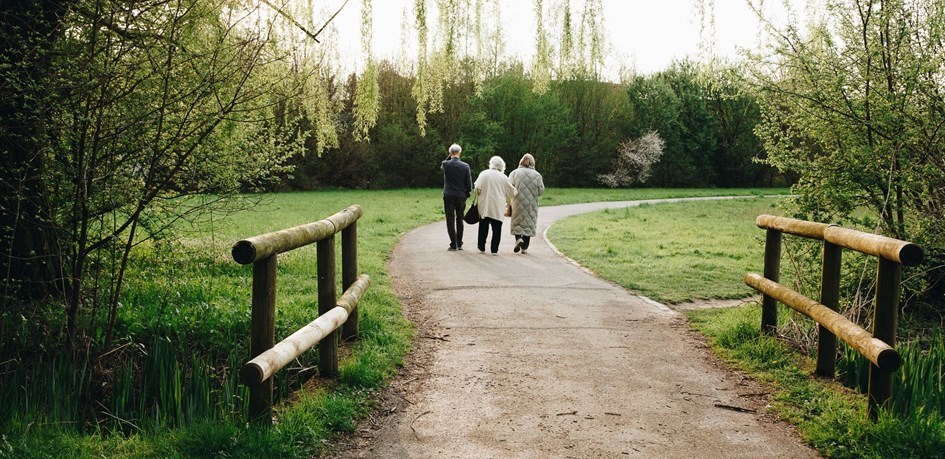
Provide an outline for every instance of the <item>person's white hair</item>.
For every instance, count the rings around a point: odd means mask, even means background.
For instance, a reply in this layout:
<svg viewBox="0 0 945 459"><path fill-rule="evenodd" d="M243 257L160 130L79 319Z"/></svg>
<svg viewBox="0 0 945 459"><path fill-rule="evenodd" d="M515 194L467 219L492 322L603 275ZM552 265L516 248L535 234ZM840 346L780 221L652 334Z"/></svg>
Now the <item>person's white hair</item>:
<svg viewBox="0 0 945 459"><path fill-rule="evenodd" d="M452 154L457 154L461 153L462 149L459 145L454 143L449 148L449 153Z"/></svg>
<svg viewBox="0 0 945 459"><path fill-rule="evenodd" d="M492 156L489 161L489 168L499 170L500 172L504 172L506 165L504 161L501 157L497 156Z"/></svg>

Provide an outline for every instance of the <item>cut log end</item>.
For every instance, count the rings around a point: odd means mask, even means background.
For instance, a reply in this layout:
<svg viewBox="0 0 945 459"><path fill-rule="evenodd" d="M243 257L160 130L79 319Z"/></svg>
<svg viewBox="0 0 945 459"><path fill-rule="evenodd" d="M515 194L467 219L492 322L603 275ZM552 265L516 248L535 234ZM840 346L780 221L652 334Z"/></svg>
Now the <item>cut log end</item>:
<svg viewBox="0 0 945 459"><path fill-rule="evenodd" d="M244 265L249 264L254 262L256 257L256 249L253 243L247 240L241 240L234 245L231 252L233 259L238 263Z"/></svg>
<svg viewBox="0 0 945 459"><path fill-rule="evenodd" d="M262 383L264 373L261 367L253 363L246 363L240 370L240 379L243 384L250 386L254 386Z"/></svg>
<svg viewBox="0 0 945 459"><path fill-rule="evenodd" d="M922 248L915 244L909 243L902 247L899 252L900 263L905 266L915 266L921 263L924 257L924 252Z"/></svg>
<svg viewBox="0 0 945 459"><path fill-rule="evenodd" d="M902 362L900 354L895 349L887 349L882 351L881 351L877 358L877 366L882 370L888 372L894 372L900 367Z"/></svg>

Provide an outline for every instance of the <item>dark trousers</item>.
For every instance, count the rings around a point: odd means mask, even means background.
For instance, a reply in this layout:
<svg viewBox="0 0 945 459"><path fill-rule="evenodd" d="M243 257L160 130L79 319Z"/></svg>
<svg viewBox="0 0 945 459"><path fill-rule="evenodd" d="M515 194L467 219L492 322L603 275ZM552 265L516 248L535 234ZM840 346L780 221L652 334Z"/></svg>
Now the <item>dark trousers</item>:
<svg viewBox="0 0 945 459"><path fill-rule="evenodd" d="M515 235L516 241L521 240L522 244L521 248L527 250L529 246L531 237L530 236L520 235Z"/></svg>
<svg viewBox="0 0 945 459"><path fill-rule="evenodd" d="M485 251L485 245L490 227L491 227L493 234L490 248L492 253L497 253L499 247L501 236L501 229L503 221L490 218L482 218L479 223L479 228L478 249L481 251Z"/></svg>
<svg viewBox="0 0 945 459"><path fill-rule="evenodd" d="M463 233L464 227L463 220L466 198L457 196L450 196L444 195L444 209L446 216L446 221L447 229L450 240L450 247L455 248L460 248L463 244Z"/></svg>

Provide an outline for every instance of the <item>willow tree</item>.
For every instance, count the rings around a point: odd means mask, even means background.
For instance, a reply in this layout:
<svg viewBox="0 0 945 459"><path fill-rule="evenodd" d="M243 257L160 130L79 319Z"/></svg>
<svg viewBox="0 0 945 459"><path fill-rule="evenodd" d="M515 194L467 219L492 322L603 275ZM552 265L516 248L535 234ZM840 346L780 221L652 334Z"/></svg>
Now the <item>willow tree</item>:
<svg viewBox="0 0 945 459"><path fill-rule="evenodd" d="M699 53L702 59L710 63L716 58L715 50L716 42L715 0L697 0L696 4L699 23Z"/></svg>
<svg viewBox="0 0 945 459"><path fill-rule="evenodd" d="M552 47L548 37L545 22L545 10L543 6L543 0L534 0L536 24L535 34L536 48L532 61L531 74L534 91L539 94L545 93L548 89L552 76L552 59L551 55L552 51Z"/></svg>
<svg viewBox="0 0 945 459"><path fill-rule="evenodd" d="M479 50L481 50L480 56L483 61L483 70L488 70L485 75L492 77L498 76L500 68L500 64L505 51L505 42L502 33L502 29L498 23L494 21L490 23L480 20L478 22L477 31L479 31L478 40ZM483 13L492 18L502 17L501 7L498 0L486 0L488 9L488 13Z"/></svg>
<svg viewBox="0 0 945 459"><path fill-rule="evenodd" d="M421 133L425 133L428 113L443 112L443 90L465 78L474 85L475 93L481 95L485 76L497 77L505 46L502 31L497 19L502 17L499 0L414 0L411 21L416 33L416 71L413 95L417 104L416 119ZM605 49L603 22L603 9L601 0L586 0L580 3L580 20L576 20L569 0L533 0L535 20L536 47L532 57L529 74L534 92L541 94L547 91L552 81L571 78L574 74L582 74L581 78L599 78L604 61ZM432 5L436 6L437 19L432 22L428 16ZM558 49L554 43L560 40L563 44ZM494 20L485 21L486 16Z"/></svg>
<svg viewBox="0 0 945 459"><path fill-rule="evenodd" d="M481 88L484 73L487 67L486 59L496 59L501 48L501 39L498 30L493 34L488 33L483 23L483 17L486 6L485 0L435 0L437 19L433 22L436 26L430 35L429 0L414 0L413 15L413 25L416 32L416 73L413 94L416 104L416 120L421 134L425 135L428 113L439 113L444 111L444 90L450 86L458 83L465 78L474 85L478 94ZM491 0L492 13L498 16L498 1ZM482 42L490 39L491 46ZM460 71L465 67L472 72Z"/></svg>
<svg viewBox="0 0 945 459"><path fill-rule="evenodd" d="M599 79L603 69L606 50L604 27L604 14L602 0L586 0L583 8L581 17L580 38L578 42L578 65L580 70L592 78Z"/></svg>
<svg viewBox="0 0 945 459"><path fill-rule="evenodd" d="M428 42L427 9L425 0L414 0L414 12L415 28L417 32L417 56L416 79L412 92L417 104L416 115L416 119L421 135L425 135L426 119L429 102L428 88L429 84L429 74L427 56Z"/></svg>
<svg viewBox="0 0 945 459"><path fill-rule="evenodd" d="M535 0L534 4L536 45L532 60L531 73L534 91L539 94L546 92L553 81L584 80L600 81L606 53L606 44L604 34L604 15L602 2L598 0L586 0L580 3L580 8L576 9L570 0L559 0L546 3L542 0Z"/></svg>
<svg viewBox="0 0 945 459"><path fill-rule="evenodd" d="M372 29L373 21L371 0L362 0L361 7L362 20L361 25L361 37L362 55L365 60L365 68L356 86L354 102L354 136L356 140L369 140L369 130L376 125L379 106L379 100L378 67L372 56Z"/></svg>

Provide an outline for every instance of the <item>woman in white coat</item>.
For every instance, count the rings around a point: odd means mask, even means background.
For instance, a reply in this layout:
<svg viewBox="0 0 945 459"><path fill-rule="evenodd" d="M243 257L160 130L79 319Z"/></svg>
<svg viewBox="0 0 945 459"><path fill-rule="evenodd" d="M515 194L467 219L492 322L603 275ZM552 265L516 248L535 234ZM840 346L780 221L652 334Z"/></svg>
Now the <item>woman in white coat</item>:
<svg viewBox="0 0 945 459"><path fill-rule="evenodd" d="M509 178L513 186L517 189L517 193L512 202L511 223L511 234L515 236L516 242L514 252L525 254L529 246L530 238L536 235L538 209L539 205L539 198L545 189L541 174L536 171L534 157L530 154L526 154L520 160L519 167L510 173Z"/></svg>
<svg viewBox="0 0 945 459"><path fill-rule="evenodd" d="M493 156L489 162L489 169L483 170L477 178L474 185L478 196L478 208L481 219L479 225L478 250L485 253L485 246L490 226L493 234L490 247L492 255L497 255L501 236L501 231L504 215L505 206L518 192L504 173L505 163L501 157Z"/></svg>

